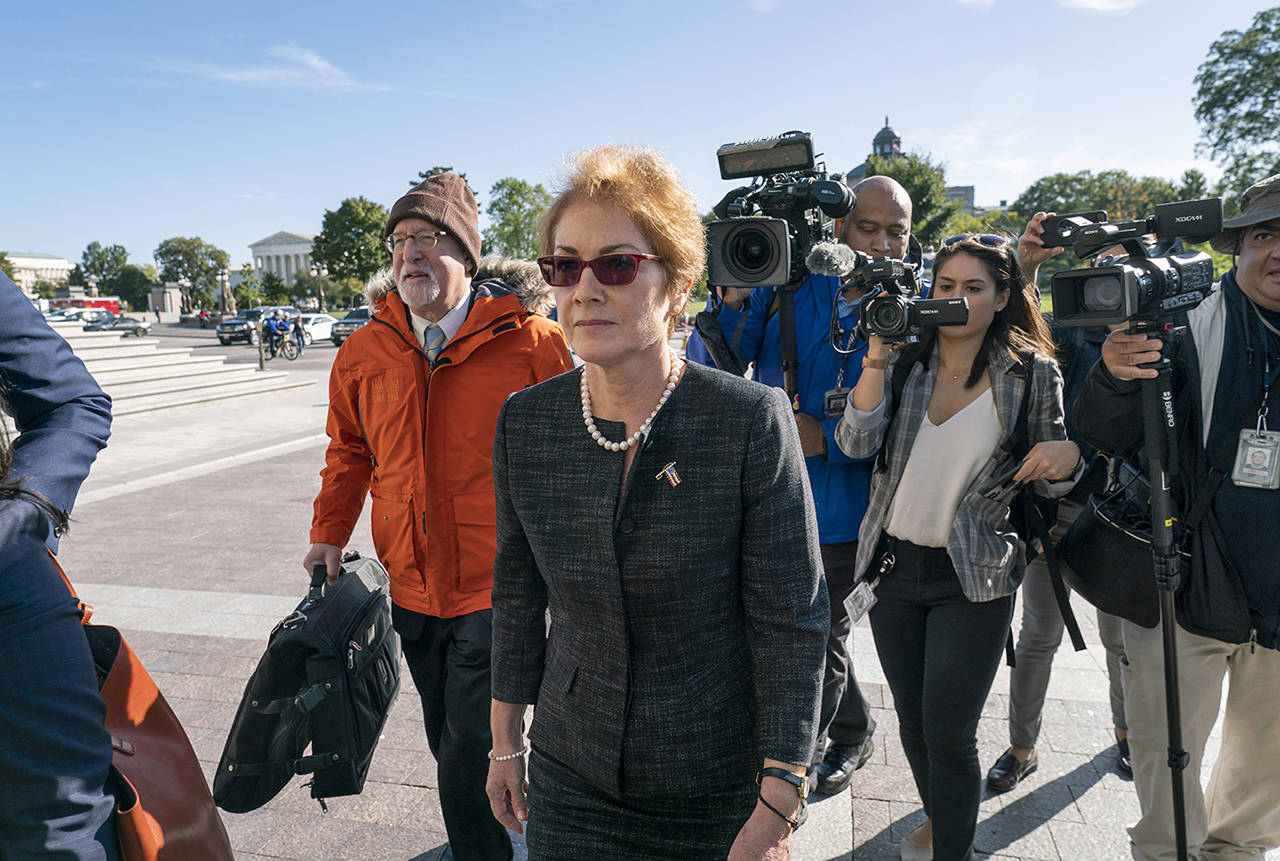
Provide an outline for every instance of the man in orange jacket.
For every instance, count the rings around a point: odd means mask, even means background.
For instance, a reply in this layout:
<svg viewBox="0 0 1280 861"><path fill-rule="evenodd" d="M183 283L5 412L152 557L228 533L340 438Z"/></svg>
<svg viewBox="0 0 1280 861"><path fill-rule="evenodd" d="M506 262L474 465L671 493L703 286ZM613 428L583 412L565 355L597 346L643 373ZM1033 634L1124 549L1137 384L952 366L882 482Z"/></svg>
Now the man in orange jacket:
<svg viewBox="0 0 1280 861"><path fill-rule="evenodd" d="M491 740L489 729L492 566L496 543L491 457L495 422L506 395L571 369L572 363L560 326L528 308L503 279L479 277L480 248L475 197L460 176L445 172L426 179L394 203L384 236L392 258L389 290L371 284L372 320L343 343L330 374L329 440L304 568L324 563L332 583L339 570L341 553L363 508L366 492L372 495L372 534L376 553L390 574L394 624L402 639L405 657L421 698L429 745L437 760L441 805L453 857L459 861L488 861L512 858L510 839L491 814L484 788Z"/></svg>

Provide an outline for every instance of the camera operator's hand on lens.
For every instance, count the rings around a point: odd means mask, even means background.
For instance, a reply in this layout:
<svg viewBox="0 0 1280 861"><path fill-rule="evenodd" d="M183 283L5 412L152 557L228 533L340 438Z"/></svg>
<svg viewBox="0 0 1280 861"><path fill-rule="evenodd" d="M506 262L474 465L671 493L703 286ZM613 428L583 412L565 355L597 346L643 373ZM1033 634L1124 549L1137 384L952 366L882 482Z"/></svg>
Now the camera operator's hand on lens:
<svg viewBox="0 0 1280 861"><path fill-rule="evenodd" d="M823 455L827 454L827 448L825 432L820 422L808 414L800 412L793 413L802 446L802 452L805 457Z"/></svg>
<svg viewBox="0 0 1280 861"><path fill-rule="evenodd" d="M1021 483L1039 480L1059 481L1071 477L1080 459L1080 452L1076 443L1066 440L1060 441L1045 441L1038 443L1029 451L1017 473L1013 477L1012 481Z"/></svg>
<svg viewBox="0 0 1280 861"><path fill-rule="evenodd" d="M342 548L334 545L322 543L313 543L303 561L304 568L309 576L316 564L324 564L327 572L326 582L331 586L337 582L341 569Z"/></svg>
<svg viewBox="0 0 1280 861"><path fill-rule="evenodd" d="M748 300L754 288L715 287L719 291L723 304L735 310L741 310Z"/></svg>
<svg viewBox="0 0 1280 861"><path fill-rule="evenodd" d="M1044 262L1065 250L1061 247L1049 249L1044 247L1042 238L1044 233L1042 222L1056 213L1037 212L1032 217L1017 242L1017 254L1019 262L1028 280L1033 283L1038 269Z"/></svg>
<svg viewBox="0 0 1280 861"><path fill-rule="evenodd" d="M1102 359L1107 370L1116 380L1154 379L1157 375L1156 369L1138 367L1141 365L1157 361L1160 357L1162 342L1145 334L1129 334L1122 329L1117 328L1112 331L1104 341L1101 349Z"/></svg>

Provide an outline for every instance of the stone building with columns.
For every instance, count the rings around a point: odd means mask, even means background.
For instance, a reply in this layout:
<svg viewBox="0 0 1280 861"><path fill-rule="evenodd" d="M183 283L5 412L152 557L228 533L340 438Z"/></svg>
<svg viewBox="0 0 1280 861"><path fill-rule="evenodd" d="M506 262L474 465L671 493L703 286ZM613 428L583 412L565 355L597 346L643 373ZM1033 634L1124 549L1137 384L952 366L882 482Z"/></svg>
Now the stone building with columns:
<svg viewBox="0 0 1280 861"><path fill-rule="evenodd" d="M259 279L268 272L275 274L286 284L293 285L298 274L309 272L312 263L311 252L315 235L285 231L281 231L249 245L255 273Z"/></svg>

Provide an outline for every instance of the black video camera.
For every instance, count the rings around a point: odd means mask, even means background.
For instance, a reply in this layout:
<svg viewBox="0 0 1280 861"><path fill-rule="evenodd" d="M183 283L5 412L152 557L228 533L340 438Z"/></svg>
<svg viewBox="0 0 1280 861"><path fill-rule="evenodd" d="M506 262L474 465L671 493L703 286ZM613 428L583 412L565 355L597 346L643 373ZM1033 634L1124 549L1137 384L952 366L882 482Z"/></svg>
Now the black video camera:
<svg viewBox="0 0 1280 861"><path fill-rule="evenodd" d="M1182 237L1191 242L1204 242L1222 229L1222 200L1215 198L1158 205L1151 217L1125 222L1107 222L1105 213L1085 213L1062 217L1075 220L1066 236L1060 228L1052 235L1046 230L1045 247L1062 247L1070 244L1079 257L1088 257L1119 243L1128 254L1109 265L1056 273L1051 280L1054 319L1061 325L1100 326L1131 321L1150 324L1171 318L1175 312L1195 307L1209 295L1214 279L1212 259L1204 252L1185 252L1150 256L1141 237L1154 232L1162 241ZM1101 221L1089 221L1094 215L1101 215Z"/></svg>
<svg viewBox="0 0 1280 861"><path fill-rule="evenodd" d="M716 153L723 179L754 177L753 184L733 189L714 209L716 220L708 225L708 283L716 286L750 288L769 285L799 284L805 277L803 261L815 243L835 237L832 220L846 216L856 204L854 193L839 179L831 179L816 162L810 133L792 130L776 137L721 146Z"/></svg>
<svg viewBox="0 0 1280 861"><path fill-rule="evenodd" d="M962 325L969 319L967 299L920 299L915 265L904 261L888 258L873 258L839 243L827 241L815 244L806 259L806 266L812 273L840 278L841 290L852 289L864 295L856 333L864 342L870 333L891 341L907 341L917 336L923 326ZM831 319L831 344L837 352L848 353L853 351L841 346L837 296Z"/></svg>

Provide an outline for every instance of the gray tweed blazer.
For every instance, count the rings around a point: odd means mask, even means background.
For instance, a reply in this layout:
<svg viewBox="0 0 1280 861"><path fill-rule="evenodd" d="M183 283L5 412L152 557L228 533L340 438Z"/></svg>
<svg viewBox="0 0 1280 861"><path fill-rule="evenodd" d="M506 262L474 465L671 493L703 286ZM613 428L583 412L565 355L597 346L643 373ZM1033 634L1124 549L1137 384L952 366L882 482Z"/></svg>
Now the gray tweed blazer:
<svg viewBox="0 0 1280 861"><path fill-rule="evenodd" d="M536 704L530 737L534 747L574 769L589 783L614 798L669 798L711 793L752 781L763 757L808 764L814 741L829 615L814 509L795 425L782 392L690 362L682 381L655 420L621 492L623 454L605 451L588 436L581 419L578 369L510 396L497 422L494 457L497 533L493 594L492 692L497 701ZM596 420L608 439L623 439L622 424Z"/></svg>

